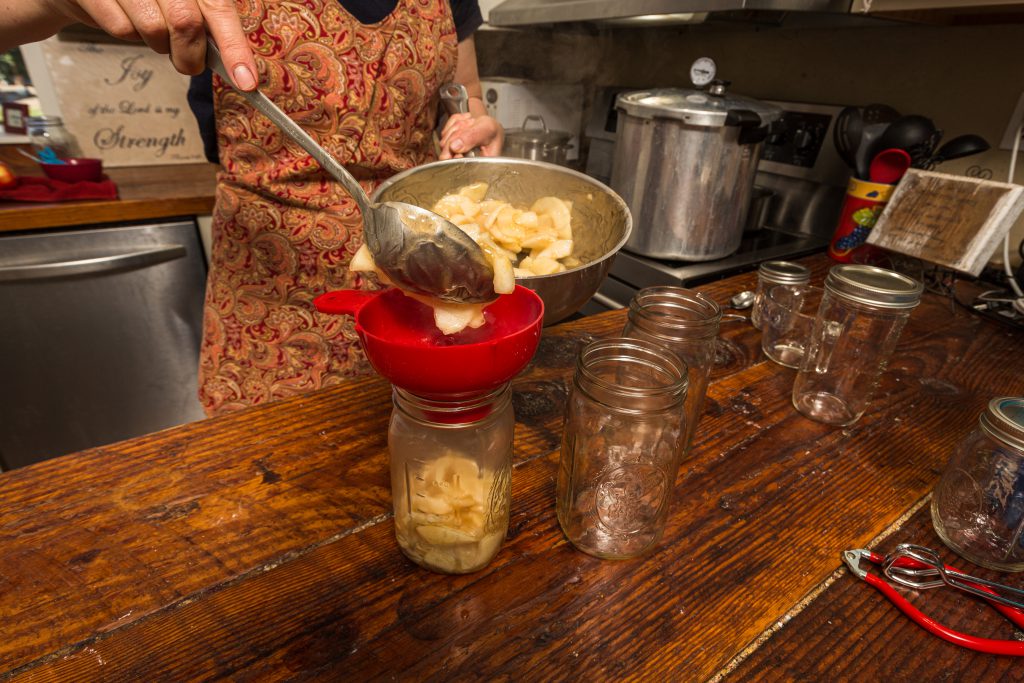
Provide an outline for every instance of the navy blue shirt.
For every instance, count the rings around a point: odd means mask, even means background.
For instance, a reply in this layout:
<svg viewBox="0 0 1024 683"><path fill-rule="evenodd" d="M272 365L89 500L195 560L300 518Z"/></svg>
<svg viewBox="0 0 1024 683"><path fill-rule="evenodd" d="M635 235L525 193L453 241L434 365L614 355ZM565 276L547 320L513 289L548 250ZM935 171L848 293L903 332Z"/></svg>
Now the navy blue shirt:
<svg viewBox="0 0 1024 683"><path fill-rule="evenodd" d="M187 96L189 105L198 123L206 158L213 163L219 162L216 134L212 87L212 72L207 70L203 73L191 78ZM379 22L390 14L397 6L399 0L339 0L340 4L361 23L368 24ZM478 0L449 0L457 35L457 40L461 41L478 29L483 22Z"/></svg>

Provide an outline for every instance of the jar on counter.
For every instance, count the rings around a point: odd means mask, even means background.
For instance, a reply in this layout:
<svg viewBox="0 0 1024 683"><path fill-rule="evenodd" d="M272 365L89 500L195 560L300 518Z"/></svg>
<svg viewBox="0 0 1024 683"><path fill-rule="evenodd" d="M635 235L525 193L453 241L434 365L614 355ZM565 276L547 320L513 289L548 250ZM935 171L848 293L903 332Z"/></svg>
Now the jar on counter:
<svg viewBox="0 0 1024 683"><path fill-rule="evenodd" d="M436 572L456 574L473 572L486 566L496 555L504 539L509 521L514 422L510 385L506 383L494 391L479 395L438 398L424 398L397 387L393 387L393 410L389 428L389 443L392 493L397 541L404 554L422 567Z"/></svg>
<svg viewBox="0 0 1024 683"><path fill-rule="evenodd" d="M581 551L605 559L623 559L638 556L652 549L662 536L674 488L684 436L683 404L687 389L686 365L674 354L656 343L639 339L615 338L591 342L579 353L566 413L557 482L556 510L559 523L569 541Z"/></svg>
<svg viewBox="0 0 1024 683"><path fill-rule="evenodd" d="M58 116L36 116L26 118L26 129L30 142L39 154L46 154L45 150L49 150L60 159L80 158L82 154L76 138L65 128L62 118Z"/></svg>
<svg viewBox="0 0 1024 683"><path fill-rule="evenodd" d="M697 291L671 286L642 288L631 300L622 336L655 342L674 352L687 366L688 384L684 405L685 433L681 458L688 453L702 413L707 384L715 362L715 352L722 312L719 306L707 296Z"/></svg>
<svg viewBox="0 0 1024 683"><path fill-rule="evenodd" d="M762 262L758 268L758 277L754 301L750 315L751 324L757 329L761 329L765 315L766 296L769 290L776 285L804 285L809 283L811 274L809 269L802 265L786 261L775 260Z"/></svg>
<svg viewBox="0 0 1024 683"><path fill-rule="evenodd" d="M991 400L979 418L977 427L964 438L948 463L931 499L931 516L936 533L950 548L971 562L989 568L1006 571L1024 571L1024 397L999 397Z"/></svg>
<svg viewBox="0 0 1024 683"><path fill-rule="evenodd" d="M893 351L912 309L920 303L923 287L921 283L903 274L869 265L841 264L832 267L825 279L824 292L793 388L792 401L797 410L809 418L836 426L845 426L855 423L863 414Z"/></svg>

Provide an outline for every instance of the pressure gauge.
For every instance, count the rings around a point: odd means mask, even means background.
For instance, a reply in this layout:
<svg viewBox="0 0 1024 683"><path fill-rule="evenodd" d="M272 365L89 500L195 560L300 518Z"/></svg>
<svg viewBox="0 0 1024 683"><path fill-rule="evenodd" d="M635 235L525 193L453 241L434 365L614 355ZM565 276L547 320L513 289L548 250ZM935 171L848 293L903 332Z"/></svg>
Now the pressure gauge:
<svg viewBox="0 0 1024 683"><path fill-rule="evenodd" d="M717 68L713 59L705 57L700 57L692 65L690 71L691 82L698 87L703 87L709 84L715 77Z"/></svg>

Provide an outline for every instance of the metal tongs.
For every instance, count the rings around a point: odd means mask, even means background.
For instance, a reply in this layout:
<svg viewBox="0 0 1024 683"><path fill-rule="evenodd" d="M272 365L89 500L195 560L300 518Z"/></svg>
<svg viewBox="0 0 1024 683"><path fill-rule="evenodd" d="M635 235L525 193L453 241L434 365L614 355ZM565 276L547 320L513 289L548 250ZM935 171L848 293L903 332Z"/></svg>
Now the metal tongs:
<svg viewBox="0 0 1024 683"><path fill-rule="evenodd" d="M986 639L961 633L939 623L921 612L881 577L861 567L861 562L866 561L881 567L884 576L896 584L915 589L927 589L945 585L984 599L1019 628L1024 628L1024 590L970 576L944 564L934 550L913 544L900 544L891 555L883 556L866 549L847 550L842 553L842 558L854 575L876 588L916 623L935 635L960 646L985 653L1001 655L1024 656L1024 641Z"/></svg>

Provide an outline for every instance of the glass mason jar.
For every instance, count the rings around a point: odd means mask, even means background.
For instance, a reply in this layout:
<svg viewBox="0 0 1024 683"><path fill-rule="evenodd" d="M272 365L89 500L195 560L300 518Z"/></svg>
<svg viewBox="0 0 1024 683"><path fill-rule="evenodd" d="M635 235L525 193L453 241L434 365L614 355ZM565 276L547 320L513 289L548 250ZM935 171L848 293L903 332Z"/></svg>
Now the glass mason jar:
<svg viewBox="0 0 1024 683"><path fill-rule="evenodd" d="M443 400L418 396L397 387L393 387L393 409L389 430L391 482L397 541L403 553L420 566L437 572L456 574L473 572L486 566L497 553L504 539L509 521L514 421L510 385L506 384L493 391L482 395L447 397Z"/></svg>
<svg viewBox="0 0 1024 683"><path fill-rule="evenodd" d="M675 483L684 435L683 404L687 388L686 364L668 350L652 342L637 339L615 338L591 342L578 355L572 389L568 400L557 482L556 509L558 520L569 541L581 551L606 559L623 559L638 556L654 547L662 536Z"/></svg>
<svg viewBox="0 0 1024 683"><path fill-rule="evenodd" d="M674 352L686 364L688 380L684 410L685 419L682 458L688 453L700 419L708 381L715 362L715 349L722 313L720 307L705 294L679 287L663 286L642 289L631 300L622 336L655 342Z"/></svg>
<svg viewBox="0 0 1024 683"><path fill-rule="evenodd" d="M761 330L761 345L763 353L773 361L787 367L796 368L800 366L816 317L824 291L822 288L810 285L773 285L765 298L764 314Z"/></svg>
<svg viewBox="0 0 1024 683"><path fill-rule="evenodd" d="M811 274L809 269L802 265L790 262L774 260L761 263L758 269L758 277L754 301L750 315L751 324L756 328L761 329L765 315L765 308L767 293L773 286L781 284L794 285L800 285L809 283Z"/></svg>
<svg viewBox="0 0 1024 683"><path fill-rule="evenodd" d="M61 117L55 116L34 116L26 119L26 128L30 142L39 154L46 154L45 150L49 149L59 159L77 158L82 156L78 143L74 136L65 128Z"/></svg>
<svg viewBox="0 0 1024 683"><path fill-rule="evenodd" d="M912 309L919 304L924 285L908 276L873 266L856 264L840 264L832 267L825 279L825 290L793 388L792 400L797 410L811 419L837 426L851 425L861 417L898 341L900 333Z"/></svg>
<svg viewBox="0 0 1024 683"><path fill-rule="evenodd" d="M947 545L961 556L978 565L1004 571L1024 571L1024 397L999 397L991 400L979 418L978 425L960 444L949 461L931 499L931 515L935 531Z"/></svg>

